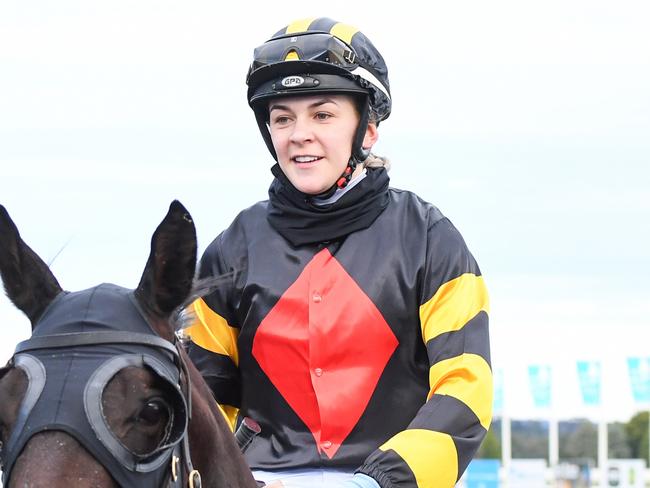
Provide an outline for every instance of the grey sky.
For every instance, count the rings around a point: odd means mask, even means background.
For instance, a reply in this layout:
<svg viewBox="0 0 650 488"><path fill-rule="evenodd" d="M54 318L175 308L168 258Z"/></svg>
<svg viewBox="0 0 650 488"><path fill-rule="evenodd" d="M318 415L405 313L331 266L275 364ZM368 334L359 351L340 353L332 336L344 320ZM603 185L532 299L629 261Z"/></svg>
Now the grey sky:
<svg viewBox="0 0 650 488"><path fill-rule="evenodd" d="M430 2L426 13L416 1L361 3L330 1L327 11L314 11L301 4L285 9L272 2L233 3L226 14L214 1L25 2L8 0L0 4L0 202L8 208L29 244L48 261L60 252L52 267L65 289L80 289L106 280L134 287L147 255L150 235L173 198L180 198L196 219L201 250L243 208L266 197L271 162L245 101L245 74L253 48L295 17L327 16L359 26L381 50L388 62L394 105L392 117L381 125L377 152L392 158L392 186L410 189L440 207L460 229L479 262L491 291L494 366L505 369L506 397L513 415L535 415L525 388L525 366L531 362L551 362L557 369L558 411L565 416L585 414L577 397L575 359L601 359L605 370L606 416L624 419L634 412L623 362L628 355L648 355L649 288L646 277L650 269L650 53L650 6L644 1ZM0 345L0 361L8 358L16 341L29 335L29 325L4 297L0 301L0 318L5 328Z"/></svg>

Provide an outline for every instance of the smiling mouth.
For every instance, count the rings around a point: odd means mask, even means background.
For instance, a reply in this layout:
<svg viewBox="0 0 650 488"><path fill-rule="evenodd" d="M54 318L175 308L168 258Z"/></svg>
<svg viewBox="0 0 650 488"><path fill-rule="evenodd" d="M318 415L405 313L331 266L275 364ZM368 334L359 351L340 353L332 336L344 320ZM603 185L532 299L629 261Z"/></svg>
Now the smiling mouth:
<svg viewBox="0 0 650 488"><path fill-rule="evenodd" d="M308 165L316 162L321 160L322 158L323 157L315 156L298 156L291 158L293 162L299 165Z"/></svg>

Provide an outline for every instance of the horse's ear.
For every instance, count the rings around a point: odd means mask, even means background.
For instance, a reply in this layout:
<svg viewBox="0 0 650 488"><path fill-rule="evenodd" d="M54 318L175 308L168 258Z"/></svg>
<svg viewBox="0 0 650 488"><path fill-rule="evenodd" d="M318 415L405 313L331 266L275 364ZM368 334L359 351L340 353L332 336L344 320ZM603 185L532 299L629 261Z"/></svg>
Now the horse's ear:
<svg viewBox="0 0 650 488"><path fill-rule="evenodd" d="M175 200L171 203L168 213L154 233L151 242L151 252L140 282L135 292L136 298L148 313L160 318L167 318L180 306L185 302L191 292L196 266L197 251L196 230L190 214L181 203Z"/></svg>
<svg viewBox="0 0 650 488"><path fill-rule="evenodd" d="M0 205L0 272L6 293L15 306L25 313L34 327L39 318L45 309L62 290L49 268L37 254L28 246L24 243L15 225L4 206Z"/></svg>

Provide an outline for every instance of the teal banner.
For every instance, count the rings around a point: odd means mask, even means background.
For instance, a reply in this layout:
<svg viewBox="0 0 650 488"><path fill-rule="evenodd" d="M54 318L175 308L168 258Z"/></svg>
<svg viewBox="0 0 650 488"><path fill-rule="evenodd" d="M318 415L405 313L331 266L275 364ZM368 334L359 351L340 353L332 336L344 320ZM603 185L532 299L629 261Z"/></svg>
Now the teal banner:
<svg viewBox="0 0 650 488"><path fill-rule="evenodd" d="M650 357L641 358L639 357L632 357L627 360L633 396L636 403L643 404L650 404Z"/></svg>
<svg viewBox="0 0 650 488"><path fill-rule="evenodd" d="M476 459L471 461L465 474L465 484L466 488L499 488L499 477L500 461L496 459Z"/></svg>
<svg viewBox="0 0 650 488"><path fill-rule="evenodd" d="M601 364L597 361L578 361L577 364L578 377L583 400L584 404L590 406L597 406L601 404Z"/></svg>
<svg viewBox="0 0 650 488"><path fill-rule="evenodd" d="M539 408L547 408L551 406L551 367L547 365L531 365L528 367L529 379L534 405Z"/></svg>

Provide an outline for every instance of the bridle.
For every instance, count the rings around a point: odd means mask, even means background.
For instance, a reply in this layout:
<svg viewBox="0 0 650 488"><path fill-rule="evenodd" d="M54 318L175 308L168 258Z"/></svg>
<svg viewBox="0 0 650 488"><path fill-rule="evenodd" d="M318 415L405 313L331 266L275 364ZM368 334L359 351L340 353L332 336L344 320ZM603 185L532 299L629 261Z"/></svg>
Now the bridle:
<svg viewBox="0 0 650 488"><path fill-rule="evenodd" d="M30 383L22 403L12 434L0 456L4 468L3 481L6 485L15 461L26 442L35 434L48 428L57 426L69 433L76 432L74 436L86 449L90 451L119 484L142 487L153 486L153 480L162 480L158 487L181 488L201 488L201 475L192 465L187 429L191 414L191 384L186 362L181 352L182 344L176 337L173 343L158 336L137 332L112 330L105 331L60 333L33 337L18 344L10 363L25 370ZM128 366L146 366L171 385L178 395L164 443L153 452L143 457L131 452L109 431L101 409L101 394L108 381L119 371ZM69 422L73 425L53 424L47 419L35 423L31 432L26 434L22 432L34 415L39 415L37 406L43 390L47 388L48 368L55 372L54 366L48 364L52 357L65 357L61 350L68 351L70 355L89 350L100 354L99 366L94 371L85 373L88 377L83 394L85 418ZM127 352L109 357L110 353L105 351L117 348ZM95 436L91 436L88 426Z"/></svg>
<svg viewBox="0 0 650 488"><path fill-rule="evenodd" d="M106 451L112 456L114 462L101 462L115 480L125 479L124 472L135 475L157 473L156 478L164 480L159 486L174 488L201 488L201 475L192 467L187 430L191 409L191 384L186 364L180 349L180 341L170 342L160 337L143 333L124 331L108 331L103 332L75 332L34 337L18 344L11 360L15 366L22 367L27 373L30 383L18 415L18 419L2 456L5 468L4 477L8 478L18 453L13 451L22 447L31 436L44 429L34 431L28 437L20 435L45 386L45 378L41 381L37 380L41 375L46 376L41 353L56 354L62 350L78 351L82 348L95 348L121 346L136 350L137 354L122 354L103 360L99 368L92 372L84 389L84 408L87 421L95 435L95 439L77 439L87 448L92 444L91 452ZM108 430L98 403L101 399L101 393L107 382L118 371L124 367L138 365L138 358L142 360L141 364L150 368L174 387L179 395L180 403L174 413L185 418L175 419L177 432L172 431L170 441L143 459L127 450ZM73 426L78 433L84 429ZM41 384L32 384L31 379ZM105 455L95 456L107 459Z"/></svg>

